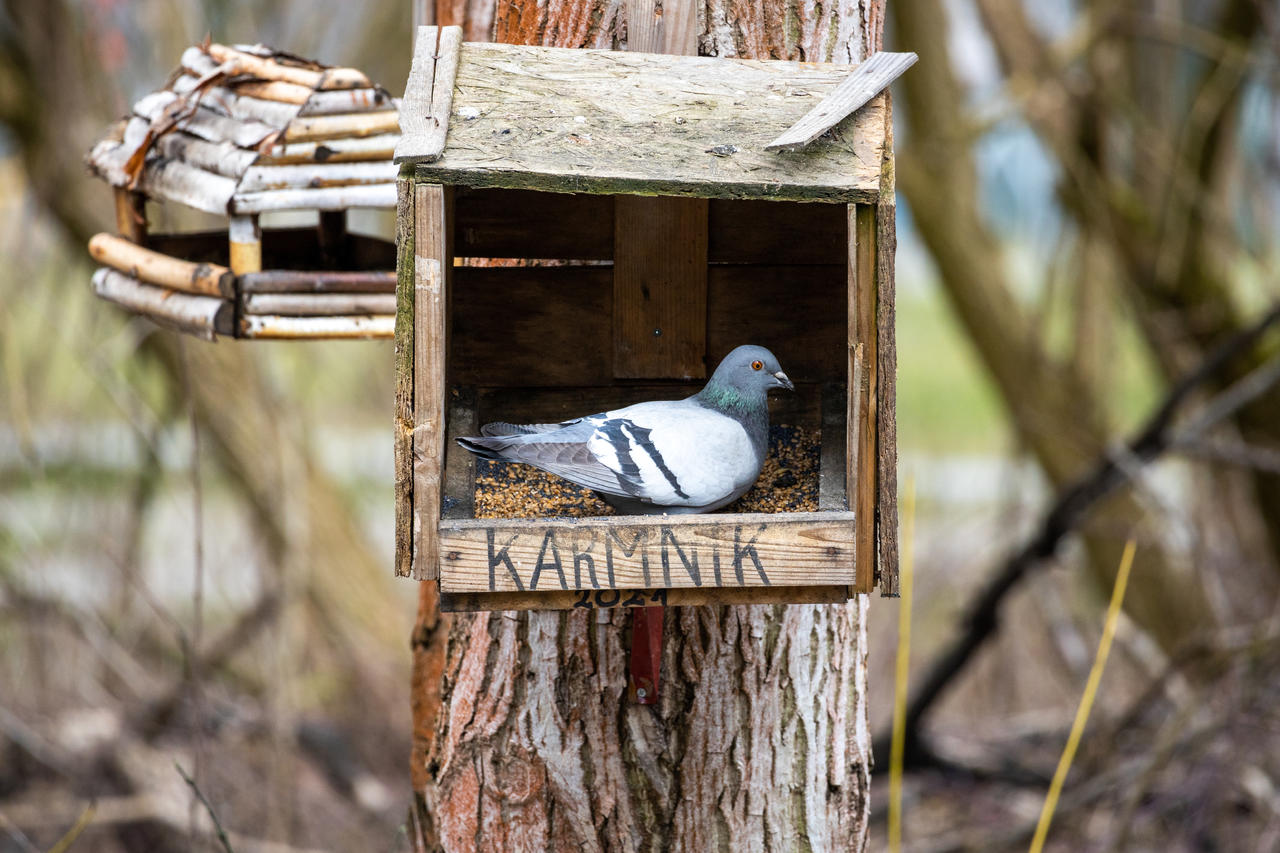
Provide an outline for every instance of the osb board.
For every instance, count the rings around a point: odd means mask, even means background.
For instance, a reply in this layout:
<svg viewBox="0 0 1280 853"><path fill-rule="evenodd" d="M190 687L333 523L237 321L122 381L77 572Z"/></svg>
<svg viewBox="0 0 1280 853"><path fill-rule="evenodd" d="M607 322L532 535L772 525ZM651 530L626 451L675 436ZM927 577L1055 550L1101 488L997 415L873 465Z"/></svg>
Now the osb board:
<svg viewBox="0 0 1280 853"><path fill-rule="evenodd" d="M518 592L539 590L757 587L852 584L854 580L854 528L852 512L688 515L648 518L627 516L574 519L497 519L443 520L439 526L440 584L443 592Z"/></svg>
<svg viewBox="0 0 1280 853"><path fill-rule="evenodd" d="M417 164L417 180L465 186L493 186L557 191L812 201L873 202L878 196L884 135L884 95L877 97L801 153L766 152L763 147L832 91L854 67L848 66L494 44L467 43L462 46L445 148L438 161L425 162L434 152L426 134L405 134L396 150L396 162ZM414 90L432 86L432 81L419 74L409 80L404 108L412 109ZM420 39L417 51L431 49Z"/></svg>

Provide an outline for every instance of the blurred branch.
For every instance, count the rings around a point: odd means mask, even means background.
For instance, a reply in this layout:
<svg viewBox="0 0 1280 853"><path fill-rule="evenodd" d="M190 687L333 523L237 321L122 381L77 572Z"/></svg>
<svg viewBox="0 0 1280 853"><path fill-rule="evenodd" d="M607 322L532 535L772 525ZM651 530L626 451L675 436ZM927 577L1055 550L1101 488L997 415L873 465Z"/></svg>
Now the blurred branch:
<svg viewBox="0 0 1280 853"><path fill-rule="evenodd" d="M906 763L918 766L936 764L939 757L922 741L922 721L943 693L963 671L976 652L998 631L998 614L1007 594L1055 553L1062 540L1077 528L1095 504L1130 480L1126 471L1110 452L1097 461L1092 471L1058 496L1031 539L1007 559L1004 565L970 603L961 622L965 631L933 661L907 710L906 737ZM1230 362L1251 350L1269 329L1280 320L1280 303L1265 313L1254 325L1219 346L1200 366L1177 383L1139 432L1124 447L1127 456L1146 465L1177 445L1180 434L1173 429L1175 416L1194 393L1217 376ZM1213 400L1191 427L1199 432L1230 415L1239 407L1280 380L1280 359L1275 359L1258 380L1246 380ZM872 752L887 755L888 736L880 735Z"/></svg>
<svg viewBox="0 0 1280 853"><path fill-rule="evenodd" d="M1073 364L1059 361L1022 309L996 237L988 226L980 192L963 87L952 69L945 10L939 0L896 0L890 7L901 46L918 52L921 62L900 81L900 116L907 122L906 144L898 153L897 178L920 234L937 263L944 291L1006 405L1019 440L1029 449L1054 489L1069 489L1106 452L1108 437L1101 399ZM1145 548L1134 574L1161 579L1146 595L1130 597L1125 610L1167 650L1181 640L1185 625L1207 619L1207 607L1191 580L1170 570L1162 548ZM1084 538L1091 578L1098 588L1111 589L1123 541L1089 531ZM1147 518L1144 509L1130 494L1117 495L1107 511L1118 527L1132 528ZM1066 91L1052 97L1045 114L1064 115Z"/></svg>
<svg viewBox="0 0 1280 853"><path fill-rule="evenodd" d="M225 831L212 805L194 780L183 768L180 763L174 762L175 769L195 795L206 811L214 826L217 839L227 853L235 853Z"/></svg>

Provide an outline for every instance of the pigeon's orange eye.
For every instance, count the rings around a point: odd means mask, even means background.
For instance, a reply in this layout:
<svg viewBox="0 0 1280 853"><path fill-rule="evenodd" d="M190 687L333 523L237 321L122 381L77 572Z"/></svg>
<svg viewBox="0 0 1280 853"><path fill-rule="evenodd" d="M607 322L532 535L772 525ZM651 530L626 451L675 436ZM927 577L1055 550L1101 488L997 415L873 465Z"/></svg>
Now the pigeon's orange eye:
<svg viewBox="0 0 1280 853"><path fill-rule="evenodd" d="M756 371L763 369L763 364L760 360L756 360L751 363L751 368Z"/></svg>

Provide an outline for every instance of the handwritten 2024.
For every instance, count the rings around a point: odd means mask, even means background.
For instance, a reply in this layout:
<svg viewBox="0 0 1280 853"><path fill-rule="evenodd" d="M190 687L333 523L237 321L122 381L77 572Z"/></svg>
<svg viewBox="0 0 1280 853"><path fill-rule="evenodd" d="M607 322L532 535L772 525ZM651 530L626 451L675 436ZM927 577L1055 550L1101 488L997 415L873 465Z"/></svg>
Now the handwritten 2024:
<svg viewBox="0 0 1280 853"><path fill-rule="evenodd" d="M538 533L498 531L493 528L486 528L489 591L498 589L499 573L507 573L519 591L551 587L557 590L615 588L615 560L639 561L644 587L654 586L656 576L660 576L662 587L672 587L672 572L685 573L695 588L709 584L720 588L728 575L731 586L744 586L744 572L752 571L759 577L759 584L767 586L771 583L755 543L767 525L735 525L731 543L713 541L709 543L681 542L674 528L662 525L654 543L648 530L547 528L541 532L541 543L536 560L526 579L520 572L526 567L513 561L510 550L523 538L527 540ZM446 562L459 557L455 552L445 555Z"/></svg>

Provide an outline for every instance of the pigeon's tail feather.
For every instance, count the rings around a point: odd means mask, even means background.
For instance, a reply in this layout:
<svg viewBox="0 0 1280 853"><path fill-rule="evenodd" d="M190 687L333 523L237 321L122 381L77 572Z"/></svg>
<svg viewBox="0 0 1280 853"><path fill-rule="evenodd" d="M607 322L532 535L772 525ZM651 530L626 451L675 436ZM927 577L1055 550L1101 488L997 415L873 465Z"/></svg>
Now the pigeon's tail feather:
<svg viewBox="0 0 1280 853"><path fill-rule="evenodd" d="M459 437L455 440L461 447L482 458L497 461L509 461L503 453L509 443L485 437Z"/></svg>
<svg viewBox="0 0 1280 853"><path fill-rule="evenodd" d="M482 436L493 437L538 434L554 431L562 428L564 424L514 424L503 422L495 422L484 425L481 429Z"/></svg>

